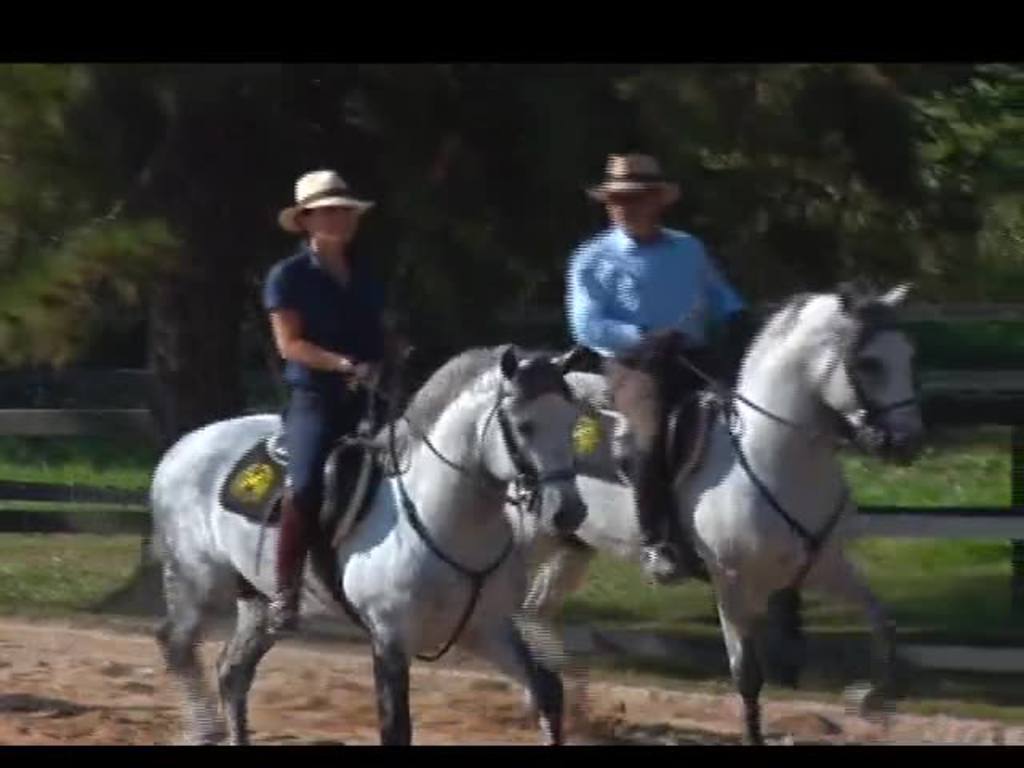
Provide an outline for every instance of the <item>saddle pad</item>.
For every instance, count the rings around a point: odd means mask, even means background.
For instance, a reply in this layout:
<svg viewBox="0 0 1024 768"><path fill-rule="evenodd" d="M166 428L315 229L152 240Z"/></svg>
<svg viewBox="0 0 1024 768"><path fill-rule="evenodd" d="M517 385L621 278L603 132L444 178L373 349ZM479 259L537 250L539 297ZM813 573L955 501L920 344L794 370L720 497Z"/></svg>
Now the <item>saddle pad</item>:
<svg viewBox="0 0 1024 768"><path fill-rule="evenodd" d="M219 496L221 506L227 510L257 522L263 522L266 512L270 512L268 523L276 523L280 516L279 501L283 494L286 475L285 469L268 453L265 439L260 439L237 461L221 487Z"/></svg>

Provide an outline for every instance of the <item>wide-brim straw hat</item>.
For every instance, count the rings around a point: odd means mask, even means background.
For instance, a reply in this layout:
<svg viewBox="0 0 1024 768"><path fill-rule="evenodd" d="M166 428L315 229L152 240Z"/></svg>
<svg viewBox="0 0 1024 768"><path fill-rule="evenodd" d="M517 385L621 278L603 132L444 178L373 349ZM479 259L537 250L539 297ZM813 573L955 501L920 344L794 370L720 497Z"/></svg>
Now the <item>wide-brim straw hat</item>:
<svg viewBox="0 0 1024 768"><path fill-rule="evenodd" d="M299 178L295 186L295 204L280 211L278 221L281 227L289 232L301 234L304 230L299 219L304 211L320 207L339 206L356 209L361 214L373 207L374 203L353 195L347 184L338 173L332 170L321 170L308 173Z"/></svg>

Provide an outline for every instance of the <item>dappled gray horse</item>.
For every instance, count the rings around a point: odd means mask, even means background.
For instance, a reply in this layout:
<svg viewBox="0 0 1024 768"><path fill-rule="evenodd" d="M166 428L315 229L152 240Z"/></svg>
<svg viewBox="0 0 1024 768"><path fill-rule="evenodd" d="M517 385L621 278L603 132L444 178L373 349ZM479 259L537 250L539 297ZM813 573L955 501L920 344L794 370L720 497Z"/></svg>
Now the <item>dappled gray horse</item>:
<svg viewBox="0 0 1024 768"><path fill-rule="evenodd" d="M764 677L754 649L754 631L773 595L788 588L818 590L864 609L874 640L873 686L860 690L858 702L864 710L881 705L890 678L891 630L883 608L842 551L855 511L837 453L840 436L849 437L870 453L898 462L910 462L920 448L923 428L914 386L912 345L894 323L895 310L904 300L908 287L901 286L882 296L843 293L797 296L771 317L746 355L734 396L724 395L723 407L709 409L709 427L697 438L700 448L687 467L676 466L677 523L691 529L714 588L731 670L745 705L745 739L761 742L759 695ZM603 428L580 464L578 484L588 508L587 520L572 538L552 536L528 524L520 535L536 567L526 609L544 618L553 618L568 595L582 584L589 563L598 550L639 562L641 554L632 491L619 465L623 419L609 408L602 376L576 373L567 376L575 392L596 410Z"/></svg>
<svg viewBox="0 0 1024 768"><path fill-rule="evenodd" d="M586 513L575 483L571 434L581 410L570 394L559 368L548 357L534 356L522 362L511 348L470 350L450 360L421 387L400 420L377 434L376 443L386 448L390 473L373 491L367 513L339 543L332 555L336 575L325 591L370 633L382 743L411 742L407 672L412 656L454 643L488 660L531 691L548 742L559 743L562 737L562 684L559 676L530 650L513 620L525 596L526 570L504 511L512 487L528 493L542 529L564 535L576 529ZM220 421L183 436L160 460L151 487L155 552L162 563L167 616L157 635L170 672L184 685L186 734L191 741L212 742L223 736L216 705L207 691L196 651L205 610L224 594L236 598L237 626L216 664L220 696L232 742L247 743L246 699L259 661L275 642L267 632L268 595L273 594L274 527L260 550L261 524L222 507L218 492L242 454L280 429L280 420L271 414ZM311 567L306 574L307 587L319 585Z"/></svg>

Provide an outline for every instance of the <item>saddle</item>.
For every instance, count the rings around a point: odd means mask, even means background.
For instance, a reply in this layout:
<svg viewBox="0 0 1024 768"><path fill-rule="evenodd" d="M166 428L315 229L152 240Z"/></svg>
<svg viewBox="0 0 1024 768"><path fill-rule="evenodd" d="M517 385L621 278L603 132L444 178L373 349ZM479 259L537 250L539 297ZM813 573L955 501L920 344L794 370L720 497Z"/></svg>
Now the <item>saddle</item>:
<svg viewBox="0 0 1024 768"><path fill-rule="evenodd" d="M575 395L588 404L591 410L576 429L587 437L576 441L577 471L581 475L630 486L634 476L632 441L627 420L624 415L613 409L606 386L597 386L597 377L580 378L570 375L568 379ZM688 481L701 466L705 457L717 402L711 392L697 391L682 398L669 409L665 417L663 461L676 488ZM688 543L689 539L678 530L676 515L667 520L669 539L685 550L691 552L692 572L698 579L706 581L708 576L701 562ZM586 546L578 537L570 536L566 543Z"/></svg>
<svg viewBox="0 0 1024 768"><path fill-rule="evenodd" d="M377 460L376 450L365 442L347 434L341 438L331 450L325 463L323 499L318 517L320 534L314 539L327 542L333 547L337 547L368 512L373 493L380 481L383 472ZM261 525L276 526L280 521L280 505L285 491L288 453L281 429L268 437L256 441L235 464L221 485L218 499L224 509Z"/></svg>
<svg viewBox="0 0 1024 768"><path fill-rule="evenodd" d="M705 455L714 402L705 392L697 392L671 407L666 417L665 432L665 462L677 483L684 482L700 467Z"/></svg>
<svg viewBox="0 0 1024 768"><path fill-rule="evenodd" d="M613 482L630 483L633 476L631 440L628 423L625 416L612 408L609 399L602 395L591 397L593 393L576 391L591 407L591 413L585 417L586 429L595 431L596 438L586 441L585 448L577 441L576 459L578 472L586 476ZM699 392L674 405L667 413L665 422L664 461L677 484L685 481L700 467L704 457L715 405L713 399L703 392Z"/></svg>

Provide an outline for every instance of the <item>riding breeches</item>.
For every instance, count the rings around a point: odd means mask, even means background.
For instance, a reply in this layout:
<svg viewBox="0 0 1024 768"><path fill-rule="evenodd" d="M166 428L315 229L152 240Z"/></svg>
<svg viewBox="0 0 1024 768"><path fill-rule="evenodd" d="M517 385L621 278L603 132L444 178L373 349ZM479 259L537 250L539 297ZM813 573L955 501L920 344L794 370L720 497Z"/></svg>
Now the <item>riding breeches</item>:
<svg viewBox="0 0 1024 768"><path fill-rule="evenodd" d="M289 453L288 466L289 489L283 501L276 566L279 587L284 588L297 583L322 501L324 464L335 441L344 434L354 431L361 414L356 399L343 393L333 397L308 389L293 388L285 419L285 437Z"/></svg>
<svg viewBox="0 0 1024 768"><path fill-rule="evenodd" d="M665 436L664 432L665 408L654 376L637 368L628 367L613 359L604 362L605 375L608 381L614 408L625 416L629 424L634 443L633 461L634 473L633 481L639 526L645 545L653 544L665 538L665 525L671 513L672 500L664 454Z"/></svg>
<svg viewBox="0 0 1024 768"><path fill-rule="evenodd" d="M319 508L322 497L324 463L335 441L343 435L354 431L361 414L358 401L354 396L341 393L336 396L328 396L311 389L293 388L285 418L285 437L289 453L288 474L291 493L299 506L309 515Z"/></svg>
<svg viewBox="0 0 1024 768"><path fill-rule="evenodd" d="M667 447L667 419L669 410L699 389L699 383L688 370L675 364L656 372L608 358L604 363L604 372L608 381L614 408L627 418L634 441L634 484L638 521L645 544L650 545L666 540L674 506L672 495L672 467L668 466ZM700 350L694 349L688 355L695 359L703 357Z"/></svg>

